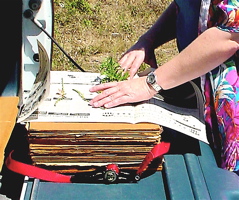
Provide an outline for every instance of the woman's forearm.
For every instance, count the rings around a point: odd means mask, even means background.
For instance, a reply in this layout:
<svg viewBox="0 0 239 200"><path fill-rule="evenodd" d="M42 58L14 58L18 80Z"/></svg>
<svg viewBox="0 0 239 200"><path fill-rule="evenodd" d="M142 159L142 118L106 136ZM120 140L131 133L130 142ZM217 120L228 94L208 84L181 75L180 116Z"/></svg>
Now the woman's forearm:
<svg viewBox="0 0 239 200"><path fill-rule="evenodd" d="M216 28L210 28L202 34L196 39L186 48L174 58L157 69L155 72L157 75L157 82L161 85L163 89L169 89L177 86L181 84L205 74L225 61L233 55L239 48L239 33L231 33L222 31Z"/></svg>

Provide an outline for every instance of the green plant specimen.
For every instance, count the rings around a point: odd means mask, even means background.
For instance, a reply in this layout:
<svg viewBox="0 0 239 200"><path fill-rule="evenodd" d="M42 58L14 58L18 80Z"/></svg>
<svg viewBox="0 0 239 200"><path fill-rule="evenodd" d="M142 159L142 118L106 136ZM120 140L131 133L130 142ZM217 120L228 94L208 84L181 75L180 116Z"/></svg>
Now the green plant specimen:
<svg viewBox="0 0 239 200"><path fill-rule="evenodd" d="M64 89L64 84L63 79L62 77L61 82L62 87L63 88L59 89L59 92L55 94L59 95L59 96L56 101L54 105L55 107L57 103L62 100L66 98L66 93Z"/></svg>
<svg viewBox="0 0 239 200"><path fill-rule="evenodd" d="M75 91L82 99L83 100L88 102L90 100L88 100L84 97L83 93L78 90L74 89L71 90Z"/></svg>
<svg viewBox="0 0 239 200"><path fill-rule="evenodd" d="M105 77L101 80L101 84L102 83L117 81L121 81L125 80L129 77L129 73L128 72L124 72L123 70L115 60L111 57L108 57L100 66L100 71L101 75L105 75Z"/></svg>

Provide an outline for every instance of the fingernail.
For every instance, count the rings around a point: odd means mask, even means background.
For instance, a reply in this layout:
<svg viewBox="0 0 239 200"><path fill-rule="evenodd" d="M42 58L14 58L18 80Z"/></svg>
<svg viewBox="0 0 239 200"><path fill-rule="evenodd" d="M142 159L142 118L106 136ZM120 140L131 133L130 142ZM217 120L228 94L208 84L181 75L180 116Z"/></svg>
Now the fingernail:
<svg viewBox="0 0 239 200"><path fill-rule="evenodd" d="M98 107L99 103L98 105L98 102L97 102L93 103L94 108L95 107Z"/></svg>

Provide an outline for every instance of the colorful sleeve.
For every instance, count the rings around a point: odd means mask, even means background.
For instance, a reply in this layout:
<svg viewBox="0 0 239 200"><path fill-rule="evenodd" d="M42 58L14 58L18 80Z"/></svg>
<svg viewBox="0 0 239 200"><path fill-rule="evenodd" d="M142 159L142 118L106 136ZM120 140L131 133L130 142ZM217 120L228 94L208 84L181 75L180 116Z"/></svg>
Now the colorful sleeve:
<svg viewBox="0 0 239 200"><path fill-rule="evenodd" d="M225 31L232 32L239 32L239 0L225 0L223 1L217 5L217 6L221 12L220 13L218 24L217 23L218 28L219 28Z"/></svg>

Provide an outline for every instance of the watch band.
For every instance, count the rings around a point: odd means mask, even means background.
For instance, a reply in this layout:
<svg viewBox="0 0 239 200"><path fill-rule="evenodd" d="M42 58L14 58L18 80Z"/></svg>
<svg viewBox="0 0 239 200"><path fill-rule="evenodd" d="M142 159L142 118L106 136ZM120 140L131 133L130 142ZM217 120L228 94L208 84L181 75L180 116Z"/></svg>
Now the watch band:
<svg viewBox="0 0 239 200"><path fill-rule="evenodd" d="M158 92L163 89L162 88L162 87L156 83L155 83L150 86L154 87L152 88Z"/></svg>

